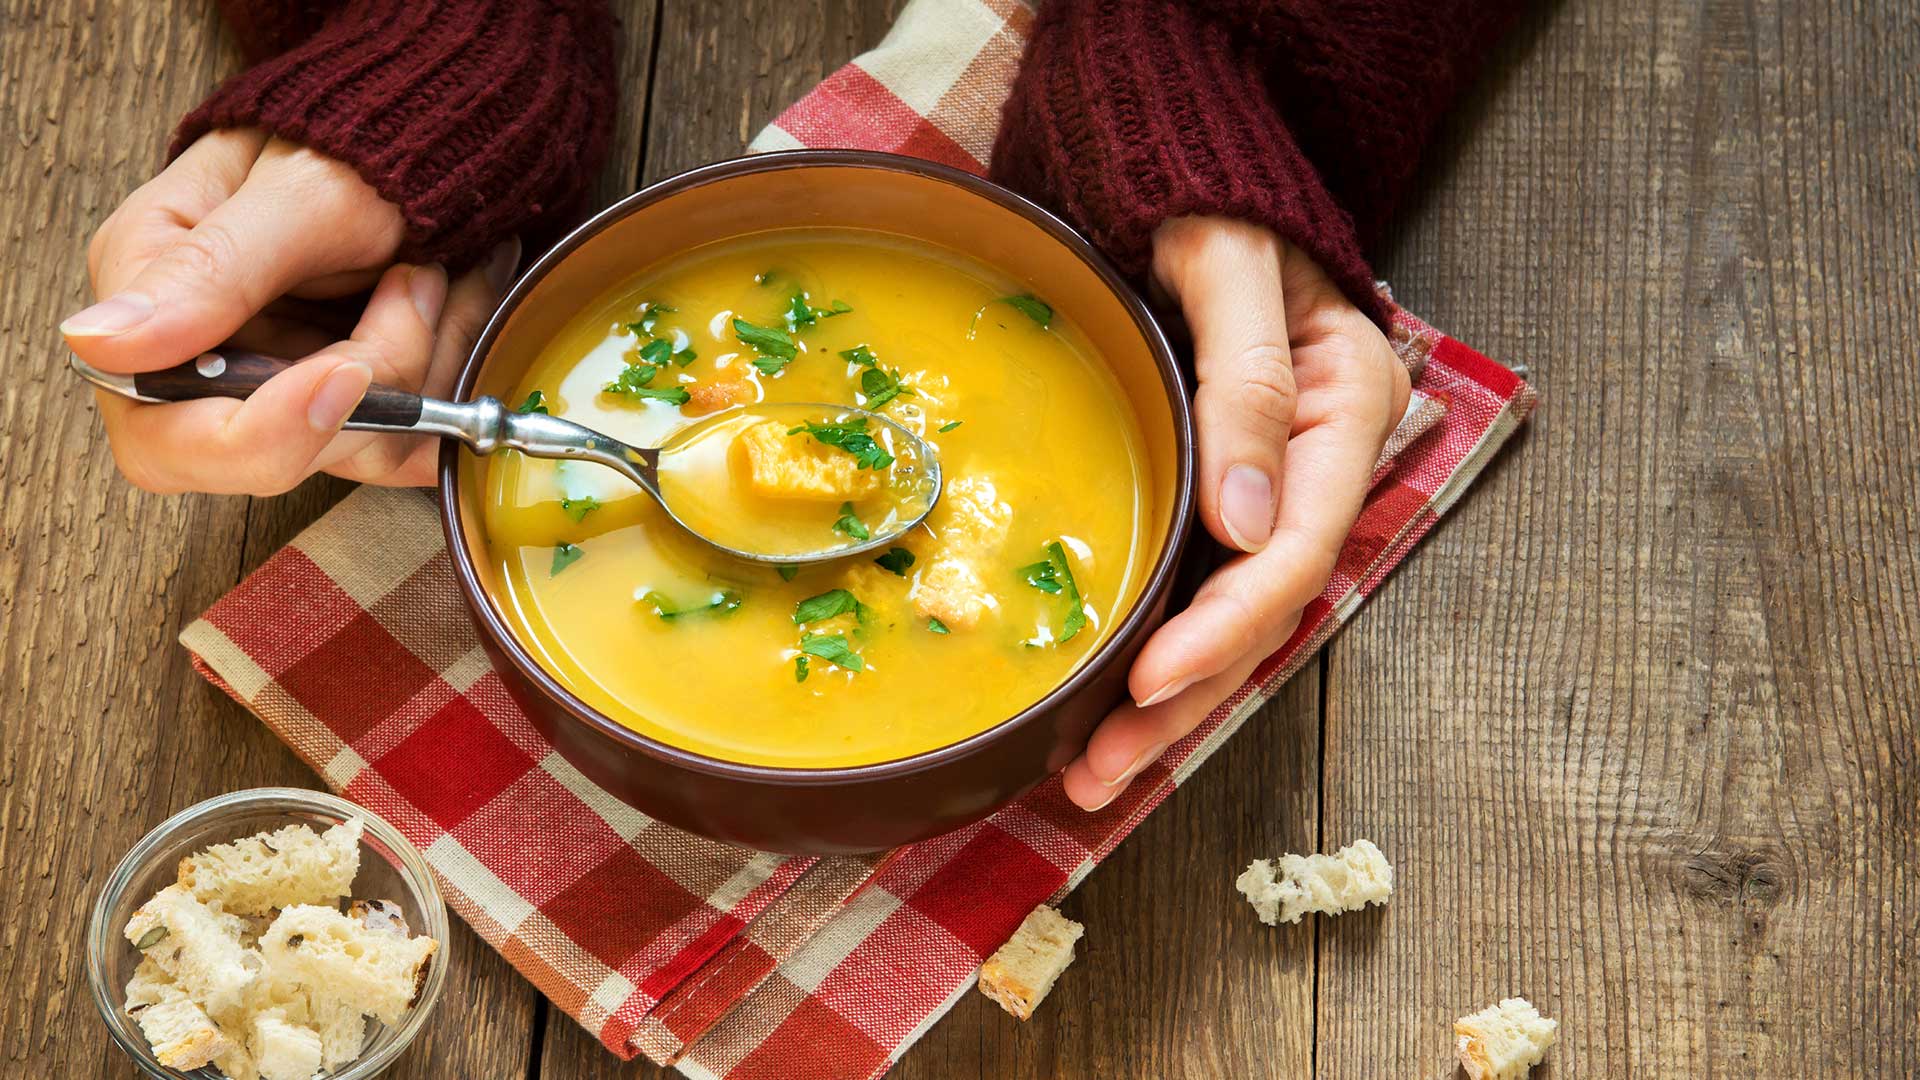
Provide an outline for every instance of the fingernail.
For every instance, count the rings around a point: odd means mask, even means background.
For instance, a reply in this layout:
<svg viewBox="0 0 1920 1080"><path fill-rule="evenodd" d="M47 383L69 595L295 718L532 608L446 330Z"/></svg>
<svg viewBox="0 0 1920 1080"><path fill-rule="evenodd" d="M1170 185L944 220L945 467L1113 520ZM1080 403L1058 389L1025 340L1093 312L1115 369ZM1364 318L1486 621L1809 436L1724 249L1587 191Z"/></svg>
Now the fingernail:
<svg viewBox="0 0 1920 1080"><path fill-rule="evenodd" d="M495 293L503 293L512 282L521 252L521 240L516 236L504 241L491 252L485 265L484 276Z"/></svg>
<svg viewBox="0 0 1920 1080"><path fill-rule="evenodd" d="M1245 552L1257 552L1266 545L1272 534L1274 512L1272 484L1266 474L1256 467L1242 464L1230 468L1221 484L1220 511L1223 525L1236 546Z"/></svg>
<svg viewBox="0 0 1920 1080"><path fill-rule="evenodd" d="M437 263L415 267L409 274L408 287L412 301L422 321L430 328L436 327L447 293L447 279L443 268Z"/></svg>
<svg viewBox="0 0 1920 1080"><path fill-rule="evenodd" d="M315 432L332 432L339 429L363 398L371 382L372 370L365 362L353 361L339 365L323 379L310 400L308 415L310 425Z"/></svg>
<svg viewBox="0 0 1920 1080"><path fill-rule="evenodd" d="M1164 701L1186 689L1194 682L1197 676L1187 676L1170 681L1136 704L1136 708L1146 708Z"/></svg>
<svg viewBox="0 0 1920 1080"><path fill-rule="evenodd" d="M1100 811L1110 804L1124 789L1117 787L1109 787L1106 797L1095 805L1082 807L1085 812L1092 813Z"/></svg>
<svg viewBox="0 0 1920 1080"><path fill-rule="evenodd" d="M116 295L93 305L71 316L60 325L61 334L72 336L110 336L120 334L137 326L151 317L155 310L155 302L146 295L130 292Z"/></svg>
<svg viewBox="0 0 1920 1080"><path fill-rule="evenodd" d="M1166 749L1167 743L1161 742L1145 749L1117 776L1109 780L1103 780L1102 783L1109 787L1116 787L1129 781L1148 765L1157 759Z"/></svg>

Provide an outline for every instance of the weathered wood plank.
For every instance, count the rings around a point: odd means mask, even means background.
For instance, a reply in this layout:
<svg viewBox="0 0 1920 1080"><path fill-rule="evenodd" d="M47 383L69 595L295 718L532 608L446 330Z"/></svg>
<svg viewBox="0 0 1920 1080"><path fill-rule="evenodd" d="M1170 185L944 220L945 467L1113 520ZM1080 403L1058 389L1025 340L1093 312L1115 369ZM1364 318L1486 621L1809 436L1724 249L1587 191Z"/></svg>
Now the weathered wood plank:
<svg viewBox="0 0 1920 1080"><path fill-rule="evenodd" d="M176 808L233 788L270 784L315 785L315 778L262 726L193 675L173 639L181 626L346 490L337 482L318 480L282 500L147 496L121 482L100 438L89 400L61 368L57 320L88 300L83 252L90 233L123 196L158 169L172 123L236 63L209 4L180 0L166 4L7 3L1 15L0 104L13 150L0 156L0 229L6 237L0 312L13 380L0 395L0 483L18 494L0 505L0 700L0 906L0 978L13 990L0 1001L0 1063L38 1075L123 1075L128 1067L97 1026L84 984L83 914L111 866L141 833ZM459 926L442 1011L393 1075L519 1077L526 1068L536 995L499 957ZM644 90L628 98L607 190L632 184ZM624 65L642 73L651 52L651 12L623 25Z"/></svg>
<svg viewBox="0 0 1920 1080"><path fill-rule="evenodd" d="M1369 834L1397 861L1400 889L1383 914L1329 922L1320 938L1319 1076L1438 1076L1450 1070L1450 1019L1505 995L1525 994L1565 1024L1549 1076L1892 1076L1920 1071L1920 1008L1910 972L1919 953L1915 744L1920 703L1920 451L1920 390L1912 376L1920 190L1915 121L1920 25L1891 5L1761 3L1564 8L1536 19L1535 36L1494 66L1510 73L1458 126L1453 164L1385 268L1406 303L1495 356L1532 362L1547 403L1527 436L1331 651L1324 819L1328 845Z"/></svg>

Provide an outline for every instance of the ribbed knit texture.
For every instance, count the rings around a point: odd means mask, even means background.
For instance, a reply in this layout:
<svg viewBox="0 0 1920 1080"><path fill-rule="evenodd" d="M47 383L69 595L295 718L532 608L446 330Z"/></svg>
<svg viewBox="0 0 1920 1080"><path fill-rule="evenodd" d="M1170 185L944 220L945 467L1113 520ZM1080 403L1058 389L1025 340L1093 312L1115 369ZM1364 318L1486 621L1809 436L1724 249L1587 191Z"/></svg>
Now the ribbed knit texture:
<svg viewBox="0 0 1920 1080"><path fill-rule="evenodd" d="M616 101L612 19L603 0L355 0L342 4L223 0L243 47L254 55L274 54L229 81L183 121L173 144L174 155L210 129L255 126L346 162L403 212L409 229L399 258L412 262L441 261L456 269L475 263L496 243L511 235L549 233L579 213L581 200L605 158Z"/></svg>
<svg viewBox="0 0 1920 1080"><path fill-rule="evenodd" d="M1423 148L1497 37L1522 7L1522 0L1050 0L1042 7L993 152L993 177L1066 215L1129 272L1143 274L1150 262L1153 228L1171 217L1211 213L1264 223L1308 253L1361 309L1385 326L1386 313L1364 253L1406 192Z"/></svg>

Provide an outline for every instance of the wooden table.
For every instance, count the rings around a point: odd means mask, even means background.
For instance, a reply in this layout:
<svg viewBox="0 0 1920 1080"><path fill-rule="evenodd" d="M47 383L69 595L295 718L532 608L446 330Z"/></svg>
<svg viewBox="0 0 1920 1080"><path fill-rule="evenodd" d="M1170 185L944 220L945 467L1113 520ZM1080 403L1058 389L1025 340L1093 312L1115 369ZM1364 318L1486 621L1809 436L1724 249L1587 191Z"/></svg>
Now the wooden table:
<svg viewBox="0 0 1920 1080"><path fill-rule="evenodd" d="M1037 1019L1023 1026L970 995L896 1069L895 1076L1435 1077L1449 1074L1451 1018L1504 995L1525 994L1565 1024L1546 1076L1894 1076L1920 1073L1920 363L1920 19L1897 1L1750 0L1743 4L1561 4L1528 20L1433 157L1433 180L1378 262L1408 306L1494 356L1530 364L1545 403L1530 428L1334 645L1065 903L1089 928L1080 959ZM84 244L111 207L157 168L170 124L238 61L205 0L0 0L0 334L7 356L0 413L0 1072L9 1077L129 1076L87 997L81 947L85 910L120 853L168 812L234 787L317 782L265 728L191 673L175 633L343 492L323 481L280 499L146 496L118 479L85 394L63 370L55 323L85 300ZM621 33L625 98L603 197L725 155L818 78L883 35L894 5L876 0L667 0L630 4ZM654 1073L616 1061L461 927L446 999L395 1077L566 1078ZM1396 861L1400 889L1386 910L1279 929L1259 926L1230 883L1252 857L1332 846L1370 836Z"/></svg>

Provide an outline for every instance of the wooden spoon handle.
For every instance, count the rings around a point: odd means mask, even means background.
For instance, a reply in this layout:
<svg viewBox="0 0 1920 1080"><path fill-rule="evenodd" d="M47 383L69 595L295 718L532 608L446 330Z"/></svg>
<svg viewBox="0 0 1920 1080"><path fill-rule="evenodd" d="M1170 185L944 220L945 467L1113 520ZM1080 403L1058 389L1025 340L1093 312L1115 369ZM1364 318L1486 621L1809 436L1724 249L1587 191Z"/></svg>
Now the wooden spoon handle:
<svg viewBox="0 0 1920 1080"><path fill-rule="evenodd" d="M166 369L135 374L130 382L134 395L145 400L172 402L212 398L246 399L270 378L293 365L286 360L243 350L222 349L205 353L194 360ZM422 418L422 397L411 392L377 384L371 385L345 426L357 430L412 431Z"/></svg>

